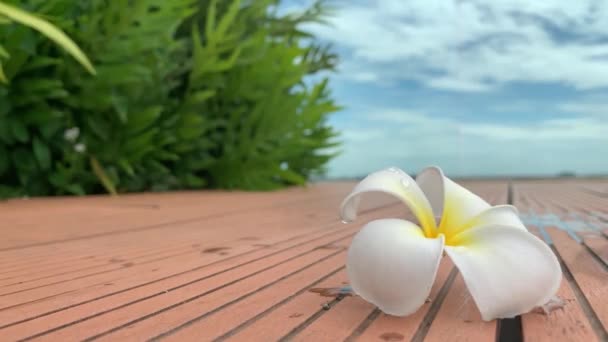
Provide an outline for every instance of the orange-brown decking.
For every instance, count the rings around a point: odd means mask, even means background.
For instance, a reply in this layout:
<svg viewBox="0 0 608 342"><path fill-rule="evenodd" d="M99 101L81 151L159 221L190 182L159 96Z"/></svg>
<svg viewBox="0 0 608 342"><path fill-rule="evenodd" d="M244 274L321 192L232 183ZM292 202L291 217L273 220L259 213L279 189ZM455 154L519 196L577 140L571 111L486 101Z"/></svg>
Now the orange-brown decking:
<svg viewBox="0 0 608 342"><path fill-rule="evenodd" d="M337 214L340 203L354 183L324 183L272 193L198 192L48 199L13 200L0 203L0 341L26 340L43 341L126 341L137 340L196 341L268 341L283 340L306 341L519 341L607 341L608 318L608 181L592 180L535 181L466 181L461 183L494 204L514 203L530 230L547 241L557 254L565 271L559 295L567 305L549 314L529 313L517 319L483 322L462 278L448 258L443 259L428 303L408 318L389 317L358 297L324 296L311 288L340 288L348 284L344 264L349 241L365 222L378 217L409 217L405 207L392 198L376 195L363 201L361 217L353 224L342 224Z"/></svg>

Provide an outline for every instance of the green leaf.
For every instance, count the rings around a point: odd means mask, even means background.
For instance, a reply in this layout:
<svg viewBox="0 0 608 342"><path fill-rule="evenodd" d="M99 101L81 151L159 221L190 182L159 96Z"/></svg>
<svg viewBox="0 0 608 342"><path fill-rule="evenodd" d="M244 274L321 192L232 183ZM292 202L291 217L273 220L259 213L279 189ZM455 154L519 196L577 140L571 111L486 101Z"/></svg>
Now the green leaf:
<svg viewBox="0 0 608 342"><path fill-rule="evenodd" d="M202 178L196 176L192 174L189 174L185 176L184 180L186 185L193 188L198 188L202 187L206 185L206 181Z"/></svg>
<svg viewBox="0 0 608 342"><path fill-rule="evenodd" d="M95 157L91 155L90 160L90 164L94 173L97 177L108 193L114 195L118 195L114 184L109 177L104 169Z"/></svg>
<svg viewBox="0 0 608 342"><path fill-rule="evenodd" d="M128 106L128 100L124 97L117 94L113 93L111 97L111 101L119 119L123 124L128 122L128 117L127 119Z"/></svg>
<svg viewBox="0 0 608 342"><path fill-rule="evenodd" d="M306 178L290 170L280 170L279 173L282 178L291 183L294 184L302 185L306 183Z"/></svg>
<svg viewBox="0 0 608 342"><path fill-rule="evenodd" d="M39 108L35 108L28 111L23 114L23 121L29 125L36 126L40 127L52 122L61 120L64 116L63 113L55 110Z"/></svg>
<svg viewBox="0 0 608 342"><path fill-rule="evenodd" d="M4 73L2 64L0 61L0 82L6 84L8 83L8 80L5 73Z"/></svg>
<svg viewBox="0 0 608 342"><path fill-rule="evenodd" d="M61 59L44 56L37 55L35 58L25 64L21 70L21 72L27 72L47 67L52 66L56 66L61 64Z"/></svg>
<svg viewBox="0 0 608 342"><path fill-rule="evenodd" d="M0 117L0 141L5 143L6 144L11 144L13 141L13 137L10 128L8 124L9 120L5 119L7 118Z"/></svg>
<svg viewBox="0 0 608 342"><path fill-rule="evenodd" d="M146 108L146 109L136 113L134 112L129 118L127 126L130 134L136 134L141 132L147 129L151 126L155 124L158 119L159 119L163 109L161 106L154 106Z"/></svg>
<svg viewBox="0 0 608 342"><path fill-rule="evenodd" d="M86 121L88 125L99 138L105 141L109 140L110 134L110 128L108 123L104 120L93 115L86 115Z"/></svg>
<svg viewBox="0 0 608 342"><path fill-rule="evenodd" d="M188 100L189 104L199 104L206 101L207 100L212 97L216 94L216 90L200 90L202 91L197 91L188 96L187 100Z"/></svg>
<svg viewBox="0 0 608 342"><path fill-rule="evenodd" d="M177 154L165 151L159 151L157 154L158 159L161 160L167 160L176 161L180 160L180 158Z"/></svg>
<svg viewBox="0 0 608 342"><path fill-rule="evenodd" d="M147 168L148 167L155 172L159 172L159 173L164 175L172 173L171 172L171 170L161 163L155 160L149 160L147 164Z"/></svg>
<svg viewBox="0 0 608 342"><path fill-rule="evenodd" d="M51 165L51 153L49 149L38 137L34 137L33 142L33 151L36 158L41 169L46 170L50 169Z"/></svg>
<svg viewBox="0 0 608 342"><path fill-rule="evenodd" d="M62 122L53 120L44 124L39 126L39 131L43 138L47 140L52 138L61 131L62 128L65 128Z"/></svg>
<svg viewBox="0 0 608 342"><path fill-rule="evenodd" d="M28 180L32 178L37 171L37 164L35 159L30 151L23 148L17 148L12 154L14 164L17 168L18 175L19 175L23 183L27 183Z"/></svg>
<svg viewBox="0 0 608 342"><path fill-rule="evenodd" d="M73 41L62 31L48 22L22 10L2 2L0 2L0 14L22 24L30 27L40 32L55 42L63 48L85 67L91 74L95 74L95 70L87 57Z"/></svg>
<svg viewBox="0 0 608 342"><path fill-rule="evenodd" d="M233 0L226 14L220 21L217 27L216 34L220 36L224 36L227 30L229 26L232 25L236 17L239 12L240 4L240 0Z"/></svg>
<svg viewBox="0 0 608 342"><path fill-rule="evenodd" d="M86 194L86 193L80 184L69 184L64 187L66 191L70 193L75 195L82 196Z"/></svg>
<svg viewBox="0 0 608 342"><path fill-rule="evenodd" d="M120 159L118 164L120 165L120 166L129 176L134 177L135 175L135 173L132 166L131 165L128 160L124 159Z"/></svg>
<svg viewBox="0 0 608 342"><path fill-rule="evenodd" d="M1 176L6 173L9 169L10 165L10 160L8 155L8 151L1 145L0 146L0 176Z"/></svg>
<svg viewBox="0 0 608 342"><path fill-rule="evenodd" d="M61 171L57 171L49 175L48 179L51 184L59 188L63 188L67 185L68 181L68 177L66 173Z"/></svg>
<svg viewBox="0 0 608 342"><path fill-rule="evenodd" d="M217 6L217 0L211 0L209 3L207 11L205 30L205 34L208 39L213 36L214 29L215 27L215 18L217 14L216 8ZM198 37L198 28L196 34L197 38L197 42L201 40Z"/></svg>
<svg viewBox="0 0 608 342"><path fill-rule="evenodd" d="M12 132L14 138L23 143L27 142L29 139L29 134L28 130L24 124L18 119L12 118L14 119L10 121L11 132Z"/></svg>

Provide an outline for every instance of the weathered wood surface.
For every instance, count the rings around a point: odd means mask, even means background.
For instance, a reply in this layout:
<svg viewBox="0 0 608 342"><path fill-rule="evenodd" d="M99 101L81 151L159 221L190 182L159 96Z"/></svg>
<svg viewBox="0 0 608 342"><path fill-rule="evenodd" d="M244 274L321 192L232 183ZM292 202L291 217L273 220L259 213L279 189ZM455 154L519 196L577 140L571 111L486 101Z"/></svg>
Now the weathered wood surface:
<svg viewBox="0 0 608 342"><path fill-rule="evenodd" d="M608 181L515 181L471 181L462 183L493 204L514 203L528 227L553 247L563 265L565 277L559 295L567 302L564 308L547 315L532 312L518 319L483 323L461 277L447 257L443 260L428 303L410 318L388 317L357 297L325 297L309 289L342 287L347 281L344 265L347 244L364 222L381 217L409 217L403 205L383 195L363 202L363 213L355 224L343 225L338 216L338 206L354 183L327 183L272 193L206 192L128 195L117 198L104 197L13 200L0 203L0 341L27 340L67 341L96 340L114 341L143 340L192 341L210 340L251 341L294 340L311 341L422 341L493 341L497 339L539 341L599 341L608 339L608 242L605 231L608 227Z"/></svg>

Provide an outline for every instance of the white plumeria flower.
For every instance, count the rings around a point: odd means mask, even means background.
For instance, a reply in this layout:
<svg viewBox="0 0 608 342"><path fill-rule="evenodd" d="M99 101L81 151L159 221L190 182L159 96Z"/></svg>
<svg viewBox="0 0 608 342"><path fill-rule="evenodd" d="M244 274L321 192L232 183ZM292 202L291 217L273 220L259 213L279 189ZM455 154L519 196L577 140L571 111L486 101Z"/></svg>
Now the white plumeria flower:
<svg viewBox="0 0 608 342"><path fill-rule="evenodd" d="M354 292L387 314L405 316L413 313L425 303L435 279L443 251L447 253L461 273L468 288L484 320L488 321L497 318L510 318L527 312L550 301L559 288L562 276L560 265L556 257L546 244L528 231L520 220L516 208L509 205L491 206L479 197L444 176L440 168L430 167L421 172L415 181L403 171L393 168L373 173L360 182L342 203L341 214L344 221L349 222L356 218L358 204L362 193L375 191L387 193L400 199L410 208L421 226L401 219L381 219L367 223L354 238L348 252L347 261L347 272Z"/></svg>
<svg viewBox="0 0 608 342"><path fill-rule="evenodd" d="M83 143L78 143L74 145L74 150L79 153L83 153L86 152L86 145Z"/></svg>
<svg viewBox="0 0 608 342"><path fill-rule="evenodd" d="M80 134L80 129L77 127L73 127L64 131L64 139L70 142L75 142L79 136Z"/></svg>

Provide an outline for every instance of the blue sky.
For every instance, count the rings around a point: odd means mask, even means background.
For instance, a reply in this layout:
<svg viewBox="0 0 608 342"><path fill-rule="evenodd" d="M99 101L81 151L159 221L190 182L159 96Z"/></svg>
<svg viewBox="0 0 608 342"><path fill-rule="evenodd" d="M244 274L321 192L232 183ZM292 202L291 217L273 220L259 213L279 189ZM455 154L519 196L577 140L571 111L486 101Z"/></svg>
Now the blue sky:
<svg viewBox="0 0 608 342"><path fill-rule="evenodd" d="M608 1L573 1L552 0L534 1L455 1L407 0L357 1L333 0L337 12L329 19L331 26L310 25L306 28L322 40L332 43L341 57L339 72L330 78L336 100L347 108L329 120L342 133L342 154L331 162L329 175L336 177L363 175L373 170L395 165L413 173L430 164L441 166L448 174L455 176L491 175L545 175L568 171L584 174L608 173L608 26ZM286 10L297 10L311 1L291 0L284 3Z"/></svg>

